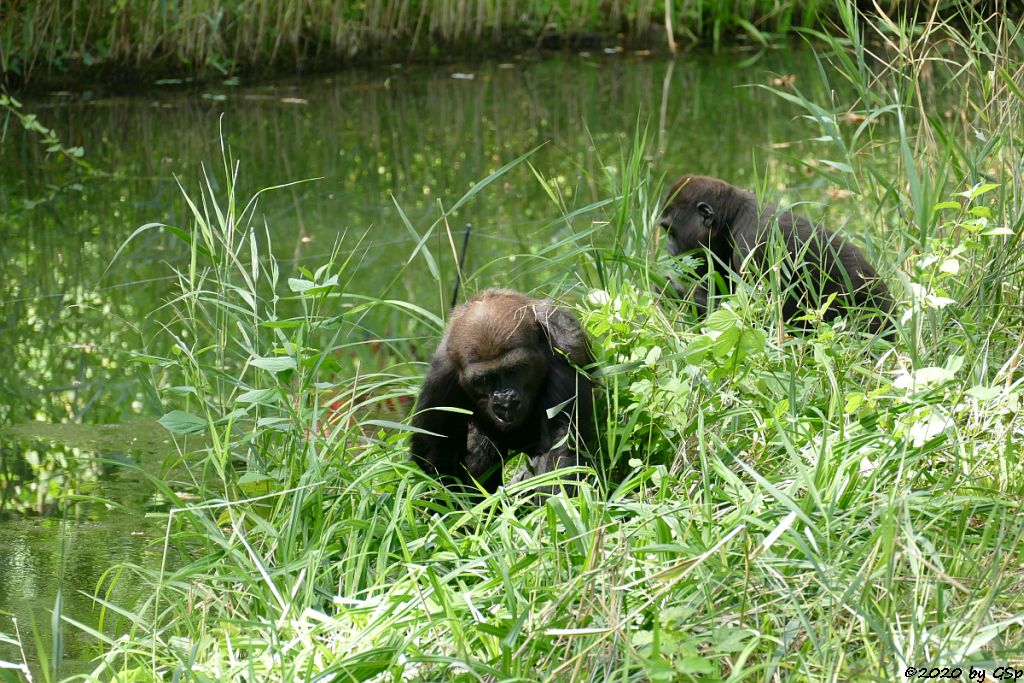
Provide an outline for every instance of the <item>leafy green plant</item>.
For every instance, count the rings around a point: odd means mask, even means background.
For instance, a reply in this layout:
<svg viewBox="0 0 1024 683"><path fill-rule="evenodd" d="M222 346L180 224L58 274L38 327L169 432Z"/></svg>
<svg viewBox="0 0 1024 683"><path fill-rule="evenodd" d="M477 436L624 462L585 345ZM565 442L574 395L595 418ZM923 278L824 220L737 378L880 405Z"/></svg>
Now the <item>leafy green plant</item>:
<svg viewBox="0 0 1024 683"><path fill-rule="evenodd" d="M4 92L0 92L0 109L4 114L3 130L6 130L12 119L28 132L35 135L41 145L45 147L47 154L55 154L74 163L84 170L89 171L95 170L84 160L84 150L81 146L67 147L61 141L56 131L48 127L41 122L36 114L24 113L22 103L14 97Z"/></svg>

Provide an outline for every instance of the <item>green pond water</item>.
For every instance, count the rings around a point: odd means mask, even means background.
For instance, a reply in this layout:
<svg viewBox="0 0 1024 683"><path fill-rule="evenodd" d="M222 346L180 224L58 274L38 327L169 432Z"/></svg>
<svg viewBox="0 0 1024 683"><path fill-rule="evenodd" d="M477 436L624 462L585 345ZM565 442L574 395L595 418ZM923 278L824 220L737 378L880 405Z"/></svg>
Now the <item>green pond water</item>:
<svg viewBox="0 0 1024 683"><path fill-rule="evenodd" d="M639 121L649 127L649 159L658 175L697 171L751 186L757 171L818 205L819 215L848 214L824 181L801 171L815 131L794 106L756 86L792 74L799 89L820 101L828 101L811 53L787 48L762 54L740 52L666 60L623 54L433 67L385 67L262 85L223 83L190 90L164 86L132 97L58 93L25 102L25 109L58 131L65 143L85 147L85 159L103 174L90 176L54 158L17 124L8 126L0 155L0 510L0 633L14 634L13 614L31 666L40 667L34 632L49 651L55 643L50 616L60 589L64 615L93 626L100 617L92 596L106 571L124 561L155 568L160 563L163 523L146 515L168 510L147 476L174 480L177 445L154 421L164 408L141 388L127 354L156 342L155 312L175 292L171 266L183 258L182 244L167 232L149 231L133 242L108 271L112 255L136 228L151 221L186 226L188 211L177 182L197 197L204 164L216 189L221 186L220 131L240 169L242 193L295 180L321 178L265 195L259 209L287 278L298 265L321 265L339 238L342 251L355 251L359 274L347 287L377 297L416 245L398 217L396 201L420 232L473 185L503 164L540 145L530 162L545 177L554 178L570 210L609 196L602 168L617 165ZM477 273L469 288L503 284L541 293L545 282L513 258L559 238L559 211L524 164L485 189L458 213L456 229L473 224L467 267ZM441 313L446 299L421 261L414 261L389 293ZM95 644L83 632L64 623L62 676L86 668ZM443 280L452 282L451 252L438 235ZM131 602L131 582L121 582L107 599ZM22 661L17 648L0 642L0 660ZM858 234L869 227L855 223L847 229Z"/></svg>

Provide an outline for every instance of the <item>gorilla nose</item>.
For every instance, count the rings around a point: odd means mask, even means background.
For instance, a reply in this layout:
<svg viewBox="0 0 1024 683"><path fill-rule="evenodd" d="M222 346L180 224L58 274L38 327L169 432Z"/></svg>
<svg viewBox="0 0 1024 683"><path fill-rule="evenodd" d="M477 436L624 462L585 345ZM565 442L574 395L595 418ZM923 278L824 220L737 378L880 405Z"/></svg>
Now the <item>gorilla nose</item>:
<svg viewBox="0 0 1024 683"><path fill-rule="evenodd" d="M662 215L660 219L658 224L663 228L667 230L671 227L671 218L667 215Z"/></svg>
<svg viewBox="0 0 1024 683"><path fill-rule="evenodd" d="M513 391L508 391L494 392L492 399L492 405L496 416L506 422L511 422L518 411L520 402L517 394Z"/></svg>
<svg viewBox="0 0 1024 683"><path fill-rule="evenodd" d="M518 398L513 390L503 390L494 392L493 399L496 404L505 407L511 406L513 404L518 402Z"/></svg>

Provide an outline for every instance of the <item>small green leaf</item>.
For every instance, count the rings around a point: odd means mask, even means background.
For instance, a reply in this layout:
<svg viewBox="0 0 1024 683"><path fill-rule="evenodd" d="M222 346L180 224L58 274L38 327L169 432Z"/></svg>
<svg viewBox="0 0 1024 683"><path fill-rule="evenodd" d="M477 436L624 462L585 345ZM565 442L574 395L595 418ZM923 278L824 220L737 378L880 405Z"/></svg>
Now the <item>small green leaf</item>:
<svg viewBox="0 0 1024 683"><path fill-rule="evenodd" d="M739 341L739 348L747 355L752 355L764 352L767 339L765 333L760 330L747 329L742 331Z"/></svg>
<svg viewBox="0 0 1024 683"><path fill-rule="evenodd" d="M241 394L235 398L235 403L246 404L250 404L269 405L276 404L278 395L277 390L273 389L252 389Z"/></svg>
<svg viewBox="0 0 1024 683"><path fill-rule="evenodd" d="M301 293L316 287L316 283L309 280L294 278L288 278L287 282L290 290L294 292Z"/></svg>
<svg viewBox="0 0 1024 683"><path fill-rule="evenodd" d="M962 192L956 193L956 194L972 200L990 191L999 185L994 184L981 184L979 183L971 188Z"/></svg>
<svg viewBox="0 0 1024 683"><path fill-rule="evenodd" d="M290 421L286 418L280 417L265 417L256 421L256 426L260 428L272 429L278 431L283 431L290 425Z"/></svg>
<svg viewBox="0 0 1024 683"><path fill-rule="evenodd" d="M685 674L711 674L714 668L710 661L702 657L694 655L692 656L683 657L676 661L675 666L676 670Z"/></svg>
<svg viewBox="0 0 1024 683"><path fill-rule="evenodd" d="M853 173L853 169L849 164L832 160L825 159L821 159L820 162L825 164L838 170L842 171L846 173Z"/></svg>
<svg viewBox="0 0 1024 683"><path fill-rule="evenodd" d="M998 397L1001 393L1001 389L994 387L988 387L981 385L977 385L967 390L966 394L981 401L988 401Z"/></svg>
<svg viewBox="0 0 1024 683"><path fill-rule="evenodd" d="M280 356L278 357L259 357L251 360L249 364L272 373L276 373L288 370L293 370L297 367L295 359L289 356Z"/></svg>
<svg viewBox="0 0 1024 683"><path fill-rule="evenodd" d="M986 183L975 186L971 191L971 197L976 198L991 191L999 186L999 184L993 183Z"/></svg>
<svg viewBox="0 0 1024 683"><path fill-rule="evenodd" d="M166 358L144 354L136 353L132 353L129 360L134 363L149 365L154 365L160 367L168 367L174 364L174 361Z"/></svg>
<svg viewBox="0 0 1024 683"><path fill-rule="evenodd" d="M683 353L685 362L690 365L697 365L701 363L712 346L713 343L709 336L703 335L694 339L685 349Z"/></svg>
<svg viewBox="0 0 1024 683"><path fill-rule="evenodd" d="M738 317L734 312L725 308L719 308L706 318L705 327L712 330L723 332L736 326L738 322Z"/></svg>
<svg viewBox="0 0 1024 683"><path fill-rule="evenodd" d="M917 370L914 374L917 385L927 385L946 382L953 379L954 373L944 368L934 367L927 367Z"/></svg>
<svg viewBox="0 0 1024 683"><path fill-rule="evenodd" d="M274 320L272 321L265 321L258 324L261 327L272 329L290 329L299 327L304 323L300 320Z"/></svg>
<svg viewBox="0 0 1024 683"><path fill-rule="evenodd" d="M561 411L575 400L575 396L571 396L571 397L560 403L547 409L546 414L548 419L552 419L561 412Z"/></svg>
<svg viewBox="0 0 1024 683"><path fill-rule="evenodd" d="M242 475L237 482L238 486L243 490L246 495L252 496L264 494L271 491L276 480L268 475L256 472L250 471Z"/></svg>
<svg viewBox="0 0 1024 683"><path fill-rule="evenodd" d="M236 408L229 413L219 418L215 423L218 426L229 424L242 417L247 415L247 409Z"/></svg>
<svg viewBox="0 0 1024 683"><path fill-rule="evenodd" d="M746 629L730 627L724 627L712 631L712 650L715 652L741 652L744 648L745 642L749 640L751 635Z"/></svg>
<svg viewBox="0 0 1024 683"><path fill-rule="evenodd" d="M934 385L942 384L953 379L955 375L955 369L949 369L935 366L931 366L914 370L912 374L902 374L894 380L893 386L898 389L922 389Z"/></svg>
<svg viewBox="0 0 1024 683"><path fill-rule="evenodd" d="M207 424L206 420L180 410L174 410L160 417L159 422L164 428L173 433L178 434L196 434L204 432L207 428Z"/></svg>
<svg viewBox="0 0 1024 683"><path fill-rule="evenodd" d="M950 373L955 373L964 365L964 356L956 355L948 357L945 367Z"/></svg>
<svg viewBox="0 0 1024 683"><path fill-rule="evenodd" d="M251 484L273 480L273 478L265 474L253 471L248 471L239 478L237 483L242 486L245 486Z"/></svg>
<svg viewBox="0 0 1024 683"><path fill-rule="evenodd" d="M741 330L734 326L723 331L715 340L713 344L713 356L717 359L723 358L736 348L741 335Z"/></svg>
<svg viewBox="0 0 1024 683"><path fill-rule="evenodd" d="M772 412L774 417L777 419L781 417L790 411L790 403L788 399L784 398L779 401L775 405Z"/></svg>

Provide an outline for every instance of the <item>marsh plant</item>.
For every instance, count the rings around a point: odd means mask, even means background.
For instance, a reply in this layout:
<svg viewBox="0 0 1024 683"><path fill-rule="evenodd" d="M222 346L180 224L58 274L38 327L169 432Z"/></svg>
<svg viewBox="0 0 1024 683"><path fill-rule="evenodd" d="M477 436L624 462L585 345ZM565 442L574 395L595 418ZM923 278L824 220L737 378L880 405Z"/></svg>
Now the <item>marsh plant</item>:
<svg viewBox="0 0 1024 683"><path fill-rule="evenodd" d="M407 461L408 415L430 348L443 328L448 291L432 244L451 245L449 215L524 158L497 169L427 227L401 222L419 238L405 268L426 268L438 283L437 311L389 297L356 297L347 284L359 276L358 251L338 253L318 267L286 272L268 249L267 227L256 219L259 196L243 202L236 194L238 165L225 150L221 182L184 195L192 215L188 226L162 226L182 240L177 292L160 312L165 330L135 357L164 408L169 431L200 436L181 451L179 467L153 483L170 502L159 571L131 565L112 570L96 596L100 625L73 624L95 635L100 649L92 680L616 680L893 680L913 666L988 667L1019 660L1022 647L1022 518L1020 512L1024 271L1019 254L1024 203L1019 26L964 14L960 23L886 24L869 41L850 4L843 38L826 39L820 77L853 84L825 104L792 89L777 91L807 118L808 136L791 156L825 184L856 196L856 238L879 265L897 300L897 338L878 341L840 318L798 335L781 323L771 282L745 280L703 320L659 294L669 268L684 277L688 262L666 263L655 223L663 187L646 160L643 127L618 160L603 161L606 199L584 207L566 206L550 191L562 239L516 261L514 268L575 309L594 341L602 393L595 411L601 434L594 476L573 499L559 494L536 506L523 487L480 498L446 493ZM962 97L959 119L930 110L930 70L946 71L944 98ZM130 605L103 599L109 584L130 573L147 587ZM881 144L901 150L896 168L878 165L872 152ZM470 289L486 286L494 264L465 276Z"/></svg>
<svg viewBox="0 0 1024 683"><path fill-rule="evenodd" d="M0 84L10 81L32 85L54 80L73 80L78 74L113 75L118 81L130 77L170 85L202 78L237 83L237 75L285 69L306 69L356 61L404 61L427 58L479 57L482 51L502 55L512 49L532 50L540 46L594 50L624 43L635 48L666 46L673 50L701 42L718 46L726 37L739 36L760 47L803 28L822 27L832 16L829 5L818 0L708 0L693 3L682 0L557 0L540 2L536 0L413 0L398 2L394 0L207 0L201 3L158 0L121 0L115 4L43 1L11 4L0 26Z"/></svg>

